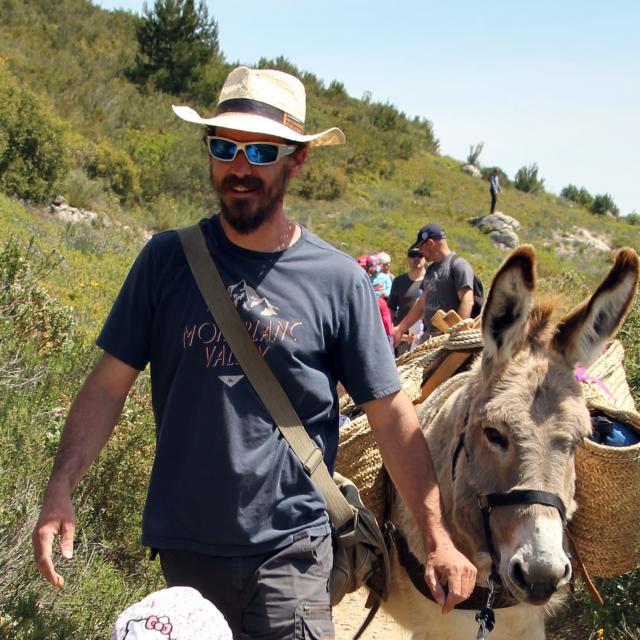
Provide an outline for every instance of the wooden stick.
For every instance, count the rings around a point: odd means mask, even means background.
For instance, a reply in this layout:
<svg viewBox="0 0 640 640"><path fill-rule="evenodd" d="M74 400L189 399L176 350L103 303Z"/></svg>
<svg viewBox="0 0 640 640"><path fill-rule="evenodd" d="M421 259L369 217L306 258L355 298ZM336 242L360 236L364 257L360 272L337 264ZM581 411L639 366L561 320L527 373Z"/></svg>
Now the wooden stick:
<svg viewBox="0 0 640 640"><path fill-rule="evenodd" d="M475 351L454 351L449 354L421 387L421 396L417 399L413 401L414 405L420 404L443 382L452 376L470 356ZM480 327L480 317L475 319L473 326L474 329Z"/></svg>

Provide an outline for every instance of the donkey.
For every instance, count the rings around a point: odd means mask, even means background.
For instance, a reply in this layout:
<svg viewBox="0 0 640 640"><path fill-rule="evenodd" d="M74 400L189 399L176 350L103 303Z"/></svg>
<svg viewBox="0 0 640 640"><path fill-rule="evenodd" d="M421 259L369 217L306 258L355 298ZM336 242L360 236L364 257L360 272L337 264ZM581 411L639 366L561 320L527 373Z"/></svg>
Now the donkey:
<svg viewBox="0 0 640 640"><path fill-rule="evenodd" d="M479 626L474 613L483 606L489 577L496 586L495 627L490 640L523 639L544 640L544 611L560 603L571 578L572 568L563 527L576 510L574 454L577 444L591 432L590 417L574 370L577 363L587 366L595 360L627 314L638 285L639 260L632 248L619 250L613 268L592 295L554 326L551 319L553 304L534 304L535 254L531 246L520 246L504 261L492 281L482 319L483 353L472 367L463 386L450 395L427 424L424 408L419 408L423 432L431 450L440 488L444 512L454 543L477 566L480 603L474 610L457 610L444 617L436 604L419 593L419 584L398 558L412 553L415 567L426 561L420 535L406 505L396 495L390 517L400 534L393 554L389 600L382 606L411 633L412 640L465 640L476 638Z"/></svg>

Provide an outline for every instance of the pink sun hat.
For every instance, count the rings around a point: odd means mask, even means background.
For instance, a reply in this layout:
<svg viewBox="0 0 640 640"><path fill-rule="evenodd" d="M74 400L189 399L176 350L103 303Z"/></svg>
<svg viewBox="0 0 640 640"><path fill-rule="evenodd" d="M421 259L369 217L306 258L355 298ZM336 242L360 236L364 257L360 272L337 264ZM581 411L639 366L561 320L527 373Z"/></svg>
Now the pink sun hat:
<svg viewBox="0 0 640 640"><path fill-rule="evenodd" d="M155 592L127 608L118 616L111 635L111 640L232 640L232 633L225 619L218 609L195 589L188 587L173 587Z"/></svg>

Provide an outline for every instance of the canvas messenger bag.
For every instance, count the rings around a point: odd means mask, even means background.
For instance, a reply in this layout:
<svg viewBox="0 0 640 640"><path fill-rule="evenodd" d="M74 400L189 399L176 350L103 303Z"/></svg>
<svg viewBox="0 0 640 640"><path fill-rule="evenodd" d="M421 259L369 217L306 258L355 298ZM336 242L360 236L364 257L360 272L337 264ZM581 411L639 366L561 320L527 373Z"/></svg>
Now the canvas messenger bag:
<svg viewBox="0 0 640 640"><path fill-rule="evenodd" d="M325 499L332 527L333 563L330 579L331 605L337 605L346 594L366 585L381 599L386 600L389 571L389 557L382 533L372 513L363 505L356 487L352 482L336 473L332 478L324 461L322 451L308 435L282 387L253 342L226 289L199 226L195 225L177 231L195 280L204 299L238 362L289 445L301 462L306 472L316 484Z"/></svg>

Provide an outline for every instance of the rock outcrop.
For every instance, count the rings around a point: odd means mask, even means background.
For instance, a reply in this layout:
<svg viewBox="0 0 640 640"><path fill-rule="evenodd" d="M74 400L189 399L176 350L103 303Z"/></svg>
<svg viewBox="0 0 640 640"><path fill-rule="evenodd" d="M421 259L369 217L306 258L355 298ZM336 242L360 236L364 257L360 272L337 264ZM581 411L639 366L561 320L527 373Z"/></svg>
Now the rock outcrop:
<svg viewBox="0 0 640 640"><path fill-rule="evenodd" d="M482 172L474 165L470 164L466 164L462 166L462 171L471 175L474 177L478 178L482 178Z"/></svg>
<svg viewBox="0 0 640 640"><path fill-rule="evenodd" d="M516 232L519 231L521 225L516 219L500 212L495 212L491 215L470 218L469 223L478 228L484 233L487 234L498 247L504 250L509 250L519 246L520 242Z"/></svg>

